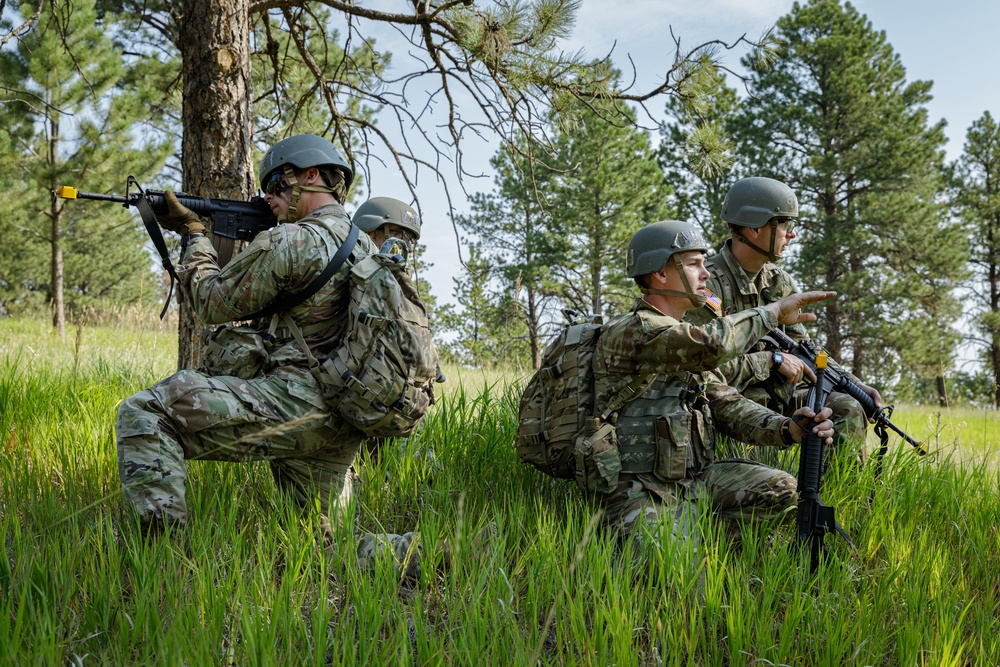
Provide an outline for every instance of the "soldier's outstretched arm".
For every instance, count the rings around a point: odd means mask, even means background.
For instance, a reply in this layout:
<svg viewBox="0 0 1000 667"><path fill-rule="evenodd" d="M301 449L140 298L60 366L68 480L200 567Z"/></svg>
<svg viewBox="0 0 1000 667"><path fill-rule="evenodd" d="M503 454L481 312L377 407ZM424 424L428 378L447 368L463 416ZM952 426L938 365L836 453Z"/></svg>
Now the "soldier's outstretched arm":
<svg viewBox="0 0 1000 667"><path fill-rule="evenodd" d="M835 297L837 293L833 291L813 291L793 294L768 304L764 308L771 311L782 325L792 325L807 322L816 321L816 314L800 312L802 308L820 301Z"/></svg>

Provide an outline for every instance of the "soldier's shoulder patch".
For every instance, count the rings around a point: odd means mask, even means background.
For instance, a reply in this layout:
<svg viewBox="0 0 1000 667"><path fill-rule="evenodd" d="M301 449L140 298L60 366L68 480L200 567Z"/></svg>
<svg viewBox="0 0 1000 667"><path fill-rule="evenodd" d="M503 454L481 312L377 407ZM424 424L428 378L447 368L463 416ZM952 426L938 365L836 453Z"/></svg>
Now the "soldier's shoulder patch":
<svg viewBox="0 0 1000 667"><path fill-rule="evenodd" d="M709 289L705 288L708 293L706 304L713 309L716 314L721 314L722 299Z"/></svg>

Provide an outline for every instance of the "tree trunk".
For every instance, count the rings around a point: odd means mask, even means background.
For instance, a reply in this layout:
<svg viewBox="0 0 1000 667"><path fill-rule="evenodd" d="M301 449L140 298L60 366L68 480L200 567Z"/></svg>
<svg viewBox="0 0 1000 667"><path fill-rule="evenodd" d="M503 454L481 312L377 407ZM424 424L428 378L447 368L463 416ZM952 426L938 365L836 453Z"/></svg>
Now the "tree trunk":
<svg viewBox="0 0 1000 667"><path fill-rule="evenodd" d="M183 81L182 128L183 191L197 195L248 200L256 191L252 160L252 142L250 62L250 24L248 0L184 0L177 45L182 57ZM203 326L180 295L178 369L197 367L203 352L199 336ZM212 239L220 253L220 263L224 263L226 251L218 239Z"/></svg>
<svg viewBox="0 0 1000 667"><path fill-rule="evenodd" d="M864 378L864 363L867 350L863 324L861 320L863 315L856 307L850 307L848 322L849 329L847 333L852 343L852 362L851 371L857 378ZM863 271L862 261L853 253L848 260L849 270L852 275L857 275Z"/></svg>
<svg viewBox="0 0 1000 667"><path fill-rule="evenodd" d="M57 333L61 338L65 336L64 267L63 256L63 249L61 244L63 232L62 225L62 200L53 197L51 208L51 254L50 297L53 314L53 325ZM55 170L58 157L59 127L58 114L53 114L50 119L50 132L48 161L50 169Z"/></svg>
<svg viewBox="0 0 1000 667"><path fill-rule="evenodd" d="M989 263L987 269L987 276L989 291L989 313L996 313L1000 307L1000 267L994 261L995 255L993 251L996 246L996 241L994 231L998 227L990 224L987 230L986 247L988 251ZM993 378L993 400L996 408L1000 409L1000 334L991 319L990 324L990 346L989 353Z"/></svg>
<svg viewBox="0 0 1000 667"><path fill-rule="evenodd" d="M948 400L945 379L943 375L936 375L936 382L939 404L940 407L944 408L948 408Z"/></svg>
<svg viewBox="0 0 1000 667"><path fill-rule="evenodd" d="M591 242L591 278L592 300L591 312L595 315L603 315L602 302L603 298L602 289L602 280L601 251L603 250L604 240L601 230L601 221L602 207L598 202L594 208L594 215L593 232Z"/></svg>
<svg viewBox="0 0 1000 667"><path fill-rule="evenodd" d="M825 302L825 331L826 335L825 348L834 360L842 361L841 310L837 299L830 299ZM828 190L821 195L820 202L822 209L824 224L819 233L826 235L829 221L834 220L837 212L837 192L835 186L831 186ZM831 254L826 261L826 272L824 289L831 289L840 274L839 257L836 252Z"/></svg>
<svg viewBox="0 0 1000 667"><path fill-rule="evenodd" d="M993 376L993 396L995 407L1000 409L1000 334L994 329L991 334L991 344L989 352L990 356Z"/></svg>

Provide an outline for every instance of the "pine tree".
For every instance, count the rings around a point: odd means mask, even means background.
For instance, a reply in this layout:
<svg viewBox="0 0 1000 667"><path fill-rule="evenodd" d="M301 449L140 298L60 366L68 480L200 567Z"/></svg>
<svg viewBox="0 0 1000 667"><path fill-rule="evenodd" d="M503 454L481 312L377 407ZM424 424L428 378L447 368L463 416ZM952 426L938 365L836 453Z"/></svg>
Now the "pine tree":
<svg viewBox="0 0 1000 667"><path fill-rule="evenodd" d="M361 136L338 128L341 118L332 114L332 109L339 109L338 113L359 123L373 123L379 106L353 92L359 90L377 89L392 61L391 54L377 50L374 39L366 39L345 53L332 9L321 6L287 6L282 8L281 15L266 14L253 24L253 51L250 57L254 94L253 109L255 150L261 158L267 148L286 136L307 132L335 138L346 155L363 154L367 151ZM351 188L355 196L366 181L360 163Z"/></svg>
<svg viewBox="0 0 1000 667"><path fill-rule="evenodd" d="M988 110L969 127L963 151L955 166L955 204L967 227L971 245L970 261L972 266L975 282L971 292L977 327L982 336L981 342L986 351L987 366L992 378L992 401L1000 409L1000 300L1000 126Z"/></svg>
<svg viewBox="0 0 1000 667"><path fill-rule="evenodd" d="M559 259L551 264L553 290L567 307L594 314L612 314L628 307L635 297L633 285L625 273L625 250L632 235L643 225L669 217L671 212L666 202L667 189L647 134L633 126L631 109L622 104L595 100L592 104L573 109L561 108L559 116L552 119L556 128L552 142L554 154L548 167L551 171L550 202L552 244Z"/></svg>
<svg viewBox="0 0 1000 667"><path fill-rule="evenodd" d="M944 246L955 238L954 229L934 202L943 185L939 176L943 160L943 122L930 125L925 105L930 99L931 82L906 82L904 68L885 36L851 5L832 0L809 0L778 21L777 36L784 42L773 69L754 71L739 127L740 149L746 164L755 166L754 175L770 176L786 182L798 193L800 204L800 244L791 266L806 288L837 289L839 298L826 304L820 313L828 350L837 358L849 357L852 370L863 378L866 372L890 372L894 366L881 341L892 333L893 324L914 317L941 317L951 312L954 287L961 274L961 246ZM954 351L954 337L939 339L931 366L944 367Z"/></svg>
<svg viewBox="0 0 1000 667"><path fill-rule="evenodd" d="M740 102L735 89L728 86L722 72L707 63L697 79L692 81L687 93L670 99L664 108L669 120L660 126L661 142L657 150L657 157L671 191L667 199L676 210L678 219L699 224L713 248L729 238L729 227L720 217L722 203L731 184L740 178L746 168L733 162L738 158L733 142L728 137L732 120L737 114Z"/></svg>
<svg viewBox="0 0 1000 667"><path fill-rule="evenodd" d="M458 217L459 225L478 240L478 245L491 261L489 268L502 285L504 294L510 299L513 309L510 315L524 322L530 349L530 357L535 367L540 363L543 344L541 337L549 294L544 285L551 264L557 260L552 244L552 236L548 229L550 216L546 209L552 203L547 200L552 173L532 159L532 150L543 150L527 139L512 146L502 146L490 162L494 169L494 191L472 194L469 203L472 213Z"/></svg>
<svg viewBox="0 0 1000 667"><path fill-rule="evenodd" d="M10 159L25 182L23 198L1 202L1 217L22 220L20 237L44 244L48 251L48 276L43 276L35 267L8 281L14 293L41 292L52 307L54 328L64 335L67 304L78 308L100 297L121 303L137 299L143 279L149 275L149 257L143 250L144 234L125 210L51 198L50 192L60 185L72 185L82 190L103 191L124 189L126 173L142 178L158 170L168 151L166 142L146 142L134 147L133 132L143 123L154 117L147 105L166 72L162 64L145 65L140 77L98 25L93 0L70 3L48 5L32 32L18 41L17 49L0 53L0 66L5 81L17 81L17 88L27 92L26 101L14 106L23 114L12 127L6 127Z"/></svg>
<svg viewBox="0 0 1000 667"><path fill-rule="evenodd" d="M512 295L501 285L498 291L492 288L495 282L491 280L490 262L476 244L469 248L469 258L465 265L463 278L453 278L454 288L453 294L460 310L449 304L439 311L439 320L443 329L453 332L456 336L443 347L453 361L477 367L500 365L507 368L523 366L528 359L528 349L525 324L516 315L517 306Z"/></svg>

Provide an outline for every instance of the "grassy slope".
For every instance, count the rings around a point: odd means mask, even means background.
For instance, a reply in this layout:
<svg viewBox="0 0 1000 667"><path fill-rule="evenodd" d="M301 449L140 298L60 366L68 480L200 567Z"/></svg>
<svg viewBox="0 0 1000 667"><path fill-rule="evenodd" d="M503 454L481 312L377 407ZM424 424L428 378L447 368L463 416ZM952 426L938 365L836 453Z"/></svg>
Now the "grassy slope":
<svg viewBox="0 0 1000 667"><path fill-rule="evenodd" d="M0 320L0 538L0 664L374 664L391 663L450 664L861 664L994 665L1000 663L1000 643L993 628L1000 611L1000 540L998 533L997 416L993 411L900 409L897 421L918 438L928 439L936 455L919 460L895 442L881 481L871 471L832 470L823 491L858 548L853 554L842 540L829 540L836 557L815 578L806 574L788 526L771 535L748 529L741 550L716 537L711 519L702 553L703 601L692 593L697 576L683 559L631 544L620 548L614 537L594 528L590 508L571 484L548 479L518 463L511 447L516 426L516 394L497 377L464 376L450 368L450 387L415 440L386 447L379 458L358 464L366 480L360 503L362 528L400 532L420 528L426 556L420 583L399 583L390 562L378 562L375 572L360 571L353 556L354 537L346 521L337 536L338 556L316 547L316 530L277 495L265 465L194 462L190 472L191 527L186 534L148 544L138 542L120 512L113 426L118 402L173 371L176 341L168 334L86 329L80 339L54 340L43 323ZM487 521L496 524L496 537L485 545L472 538ZM455 565L439 568L445 539Z"/></svg>

